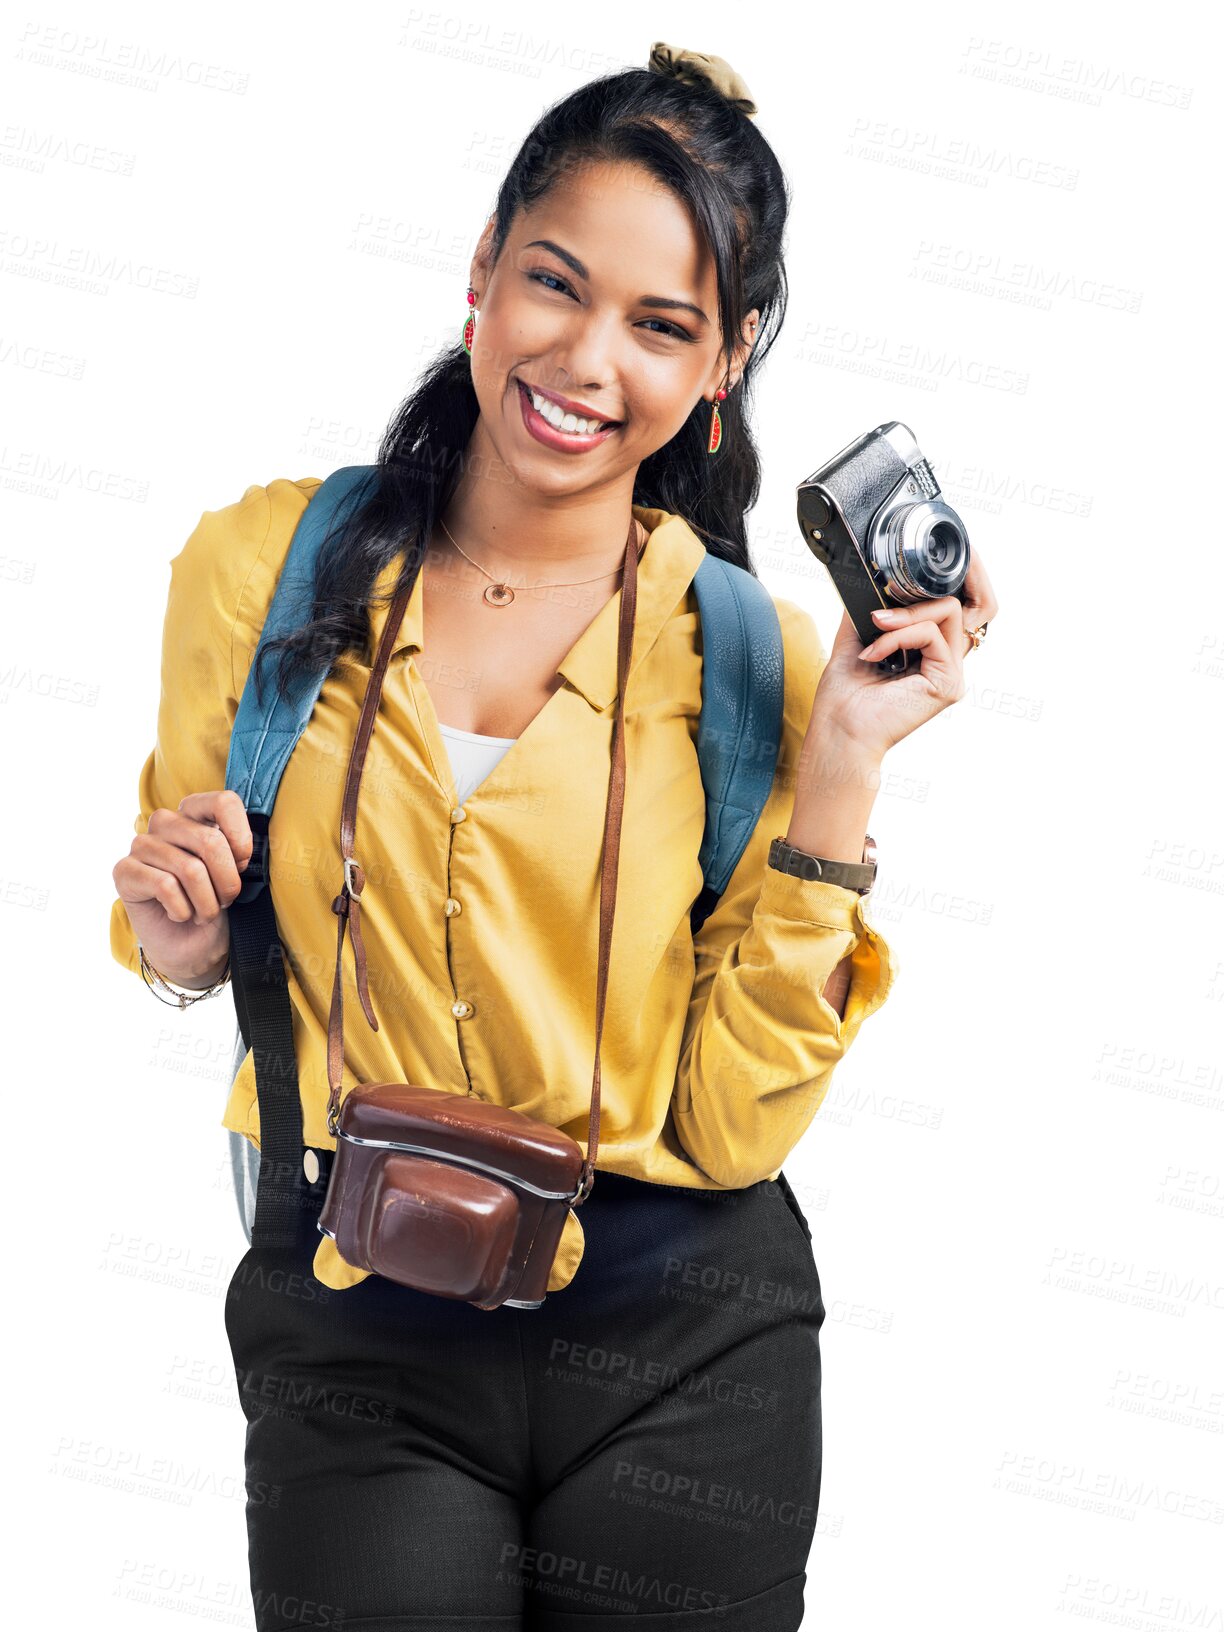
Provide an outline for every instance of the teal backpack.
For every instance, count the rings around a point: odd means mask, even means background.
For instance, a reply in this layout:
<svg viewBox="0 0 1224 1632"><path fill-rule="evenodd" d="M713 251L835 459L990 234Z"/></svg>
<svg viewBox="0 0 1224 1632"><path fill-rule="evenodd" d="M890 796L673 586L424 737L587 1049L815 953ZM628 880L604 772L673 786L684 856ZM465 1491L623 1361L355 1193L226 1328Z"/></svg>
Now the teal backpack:
<svg viewBox="0 0 1224 1632"><path fill-rule="evenodd" d="M262 704L256 696L255 672L264 641L292 632L310 617L317 558L324 540L377 488L378 466L348 466L333 473L316 490L297 524L233 723L225 783L243 799L255 841L239 895L229 909L232 985L239 1029L232 1074L254 1048L262 1148L230 1130L231 1157L239 1210L248 1239L254 1246L290 1246L312 1233L324 1199L331 1152L320 1150L317 1177L309 1179L303 1167L304 1138L288 989L268 877L268 827L284 768L309 722L326 674L325 668L281 696L269 665ZM699 857L705 882L690 910L694 935L724 891L762 812L772 786L781 739L784 671L780 624L772 596L752 573L707 553L693 578L702 632L702 701L697 746L706 800L706 823Z"/></svg>

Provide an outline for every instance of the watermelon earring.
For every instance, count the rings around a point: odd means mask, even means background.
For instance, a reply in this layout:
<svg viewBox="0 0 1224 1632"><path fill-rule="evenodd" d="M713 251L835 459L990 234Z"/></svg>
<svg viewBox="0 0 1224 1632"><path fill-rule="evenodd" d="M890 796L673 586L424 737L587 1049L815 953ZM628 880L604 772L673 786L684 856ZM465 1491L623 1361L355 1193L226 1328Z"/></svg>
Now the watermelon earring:
<svg viewBox="0 0 1224 1632"><path fill-rule="evenodd" d="M716 400L713 406L707 450L707 454L714 454L718 449L722 440L722 424L718 406L719 401L725 400L727 393L725 389L719 388L716 394Z"/></svg>
<svg viewBox="0 0 1224 1632"><path fill-rule="evenodd" d="M471 356L472 346L472 340L475 328L475 311L470 309L462 333L463 344L467 353ZM470 285L467 292L468 308L475 308L476 295L474 290Z"/></svg>

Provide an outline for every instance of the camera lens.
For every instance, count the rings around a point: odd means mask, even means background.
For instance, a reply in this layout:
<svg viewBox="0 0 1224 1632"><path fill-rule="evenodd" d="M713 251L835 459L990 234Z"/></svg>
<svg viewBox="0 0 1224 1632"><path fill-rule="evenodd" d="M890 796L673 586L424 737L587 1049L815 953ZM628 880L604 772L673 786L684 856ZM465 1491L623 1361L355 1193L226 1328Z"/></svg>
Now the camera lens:
<svg viewBox="0 0 1224 1632"><path fill-rule="evenodd" d="M958 593L966 577L969 563L969 544L966 531L957 513L939 498L898 506L886 514L882 524L873 526L868 548L871 564L882 579L886 593L899 605Z"/></svg>
<svg viewBox="0 0 1224 1632"><path fill-rule="evenodd" d="M944 570L955 564L962 540L955 530L946 522L941 521L936 523L930 532L928 539L929 560L933 568Z"/></svg>

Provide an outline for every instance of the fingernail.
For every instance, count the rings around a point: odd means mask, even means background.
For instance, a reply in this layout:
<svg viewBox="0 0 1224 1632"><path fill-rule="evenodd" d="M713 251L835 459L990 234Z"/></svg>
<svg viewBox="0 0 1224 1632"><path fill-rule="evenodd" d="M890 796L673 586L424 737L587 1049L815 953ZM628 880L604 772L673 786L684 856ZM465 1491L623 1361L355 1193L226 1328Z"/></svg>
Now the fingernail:
<svg viewBox="0 0 1224 1632"><path fill-rule="evenodd" d="M875 643L873 642L862 650L858 655L860 659L868 660L875 654Z"/></svg>
<svg viewBox="0 0 1224 1632"><path fill-rule="evenodd" d="M871 616L878 622L882 622L890 620L896 616L895 609L882 608L873 610Z"/></svg>

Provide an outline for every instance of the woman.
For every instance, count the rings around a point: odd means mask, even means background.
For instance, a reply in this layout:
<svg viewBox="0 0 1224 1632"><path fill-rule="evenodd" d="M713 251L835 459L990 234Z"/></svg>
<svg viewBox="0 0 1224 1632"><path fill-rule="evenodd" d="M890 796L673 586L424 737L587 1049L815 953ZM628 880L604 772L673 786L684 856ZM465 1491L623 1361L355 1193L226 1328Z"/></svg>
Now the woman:
<svg viewBox="0 0 1224 1632"><path fill-rule="evenodd" d="M329 676L282 780L270 831L272 891L289 973L309 1197L293 1245L253 1244L233 1275L225 1314L245 1413L251 1581L258 1627L579 1626L630 1613L652 1627L798 1628L821 1479L819 1329L825 1314L807 1223L780 1171L823 1099L836 1064L891 986L893 963L855 888L793 875L767 863L774 836L828 861L859 864L887 748L963 695L962 659L996 605L978 558L965 597L899 608L866 653L845 617L827 659L809 615L778 599L785 651L784 732L771 795L726 891L693 937L704 807L694 736L701 698L700 627L690 582L706 549L750 570L744 522L760 481L744 397L783 316L786 186L742 81L721 60L655 45L649 65L585 86L546 112L515 158L471 263L472 328L430 368L384 437L377 494L322 554L311 627L274 645L278 684L326 663ZM325 1120L339 808L357 717L394 590L413 584L385 682L360 798L363 935L379 1030L357 1017L345 1030L344 1082L409 1081L481 1096L586 1137L590 1087L599 861L616 672L619 570L632 517L640 546L615 949L602 1047L603 1109L595 1188L567 1224L543 1306L485 1311L353 1270L315 1226L334 1143ZM229 730L290 539L318 480L275 481L204 517L172 567L157 747L144 768L137 836L116 869L111 948L120 962L191 1001L225 984L232 904L253 845L245 810L224 787ZM256 1069L249 1054L230 1094L224 1125L260 1143ZM889 682L860 658L920 650L921 673Z"/></svg>

